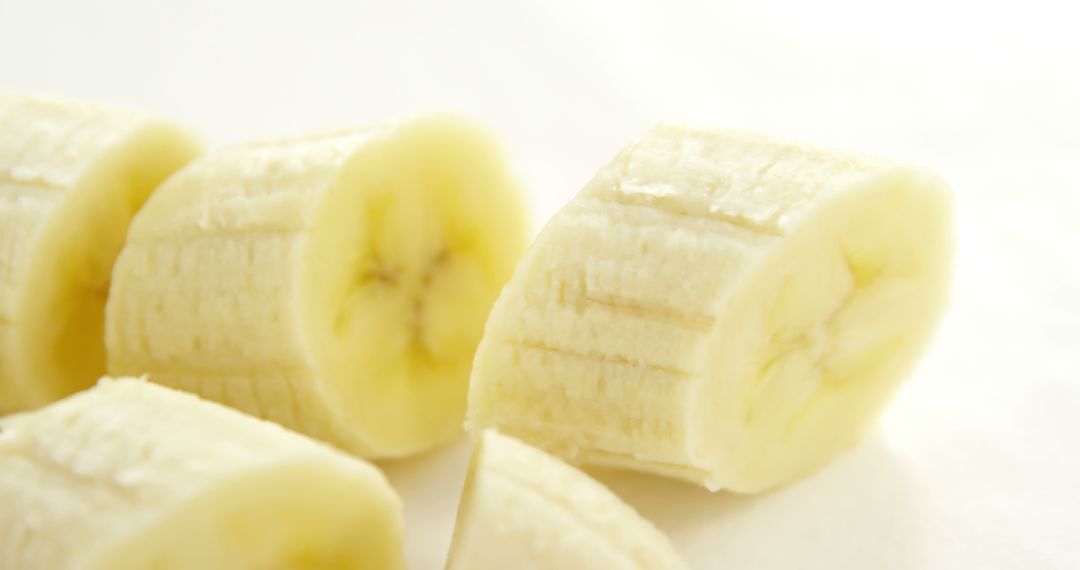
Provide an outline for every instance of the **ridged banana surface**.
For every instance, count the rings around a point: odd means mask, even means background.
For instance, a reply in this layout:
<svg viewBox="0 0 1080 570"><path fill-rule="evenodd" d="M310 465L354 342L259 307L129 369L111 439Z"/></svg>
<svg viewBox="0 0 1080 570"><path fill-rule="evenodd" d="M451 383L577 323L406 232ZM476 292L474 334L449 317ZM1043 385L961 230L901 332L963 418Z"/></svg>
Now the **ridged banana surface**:
<svg viewBox="0 0 1080 570"><path fill-rule="evenodd" d="M371 465L278 426L184 393L135 379L103 380L95 387L34 412L13 415L0 420L0 568L16 570L57 570L356 569L389 570L403 567L401 503L380 472Z"/></svg>
<svg viewBox="0 0 1080 570"><path fill-rule="evenodd" d="M200 147L188 133L166 122L132 112L88 103L0 92L0 414L39 406L92 385L106 370L103 334L104 311L114 259L122 247L129 221L155 187L196 155Z"/></svg>
<svg viewBox="0 0 1080 570"><path fill-rule="evenodd" d="M575 461L626 467L693 481L709 488L753 492L794 480L848 449L860 438L923 349L946 304L952 252L951 195L940 179L925 170L879 159L776 141L750 134L659 127L623 151L547 224L495 304L474 362L468 415L472 432L494 427Z"/></svg>
<svg viewBox="0 0 1080 570"><path fill-rule="evenodd" d="M555 457L507 436L488 429L478 437L461 501L447 570L679 570L687 567L666 536L601 484Z"/></svg>
<svg viewBox="0 0 1080 570"><path fill-rule="evenodd" d="M522 196L493 140L466 121L448 117L431 117L359 131L349 131L227 148L198 159L164 184L137 216L117 262L107 314L108 367L113 375L147 375L152 381L192 392L290 427L366 457L402 456L421 451L461 433L470 365L490 307L525 247L527 236Z"/></svg>

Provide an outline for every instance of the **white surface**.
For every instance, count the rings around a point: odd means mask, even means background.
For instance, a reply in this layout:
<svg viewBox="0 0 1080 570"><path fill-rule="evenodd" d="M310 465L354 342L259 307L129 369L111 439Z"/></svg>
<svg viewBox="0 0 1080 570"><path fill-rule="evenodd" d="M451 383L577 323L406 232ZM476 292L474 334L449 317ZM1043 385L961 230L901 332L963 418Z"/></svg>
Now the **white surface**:
<svg viewBox="0 0 1080 570"><path fill-rule="evenodd" d="M0 85L113 101L171 115L201 130L215 143L352 124L433 109L463 110L501 133L531 195L539 226L620 147L659 120L748 128L917 161L940 171L957 193L959 242L954 306L925 361L888 411L877 434L853 453L800 485L757 498L712 494L687 486L630 475L605 475L604 480L668 532L697 568L737 569L1080 568L1080 193L1080 39L1070 1L1030 0L1022 3L914 1L887 3L838 1L640 5L617 1L584 5L546 1L386 2L283 3L194 0L172 2L0 0ZM468 451L464 442L448 450L385 467L407 501L410 563L414 569L441 568Z"/></svg>

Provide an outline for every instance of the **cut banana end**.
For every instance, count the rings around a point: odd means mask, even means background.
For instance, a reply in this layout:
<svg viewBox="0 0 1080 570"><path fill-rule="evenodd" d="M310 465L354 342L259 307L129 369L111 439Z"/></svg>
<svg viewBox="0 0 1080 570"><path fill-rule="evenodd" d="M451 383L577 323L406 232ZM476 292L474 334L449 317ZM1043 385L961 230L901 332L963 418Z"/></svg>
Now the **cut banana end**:
<svg viewBox="0 0 1080 570"><path fill-rule="evenodd" d="M275 421L366 457L401 456L421 451L461 433L470 365L490 306L525 248L527 234L522 197L493 141L467 122L447 117L434 117L362 131L337 133L224 149L196 161L165 183L137 216L115 269L106 327L110 371L115 375L147 374L152 381L190 391Z"/></svg>
<svg viewBox="0 0 1080 570"><path fill-rule="evenodd" d="M113 262L123 243L129 221L157 185L198 153L199 146L190 135L167 123L131 112L86 103L0 92L0 415L44 404L89 386L105 372L103 330L104 310Z"/></svg>
<svg viewBox="0 0 1080 570"><path fill-rule="evenodd" d="M496 303L474 362L468 417L472 432L493 426L577 461L627 467L689 480L715 490L759 491L793 480L817 468L854 444L916 361L946 303L951 260L951 198L942 181L926 171L881 160L778 142L751 135L660 127L626 149L546 226Z"/></svg>
<svg viewBox="0 0 1080 570"><path fill-rule="evenodd" d="M76 569L167 569L171 570L301 568L384 570L403 567L401 503L377 468L315 441L194 396L134 379L105 380L93 388L34 412L12 415L0 421L0 568L31 570Z"/></svg>
<svg viewBox="0 0 1080 570"><path fill-rule="evenodd" d="M499 570L511 568L522 570L676 570L687 567L666 536L606 488L583 473L552 456L510 437L488 429L477 438L461 501L447 570Z"/></svg>

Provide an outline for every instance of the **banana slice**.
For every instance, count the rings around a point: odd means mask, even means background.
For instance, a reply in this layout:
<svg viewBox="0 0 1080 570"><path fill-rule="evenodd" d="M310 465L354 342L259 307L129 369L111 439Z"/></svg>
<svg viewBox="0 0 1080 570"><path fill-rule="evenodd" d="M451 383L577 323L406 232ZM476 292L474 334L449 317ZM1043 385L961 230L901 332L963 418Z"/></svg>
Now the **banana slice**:
<svg viewBox="0 0 1080 570"><path fill-rule="evenodd" d="M687 567L666 536L601 484L552 456L493 430L486 430L477 439L460 505L447 570L499 570L511 568L522 570L677 570Z"/></svg>
<svg viewBox="0 0 1080 570"><path fill-rule="evenodd" d="M401 503L380 472L369 464L274 425L187 394L134 379L102 380L97 386L38 411L10 416L0 422L0 568L23 569L252 569L283 568L386 569L403 568Z"/></svg>
<svg viewBox="0 0 1080 570"><path fill-rule="evenodd" d="M157 185L196 154L200 148L191 136L168 123L127 111L79 102L0 92L0 415L44 404L91 385L105 370L103 331L104 310L113 262L123 243L129 221Z"/></svg>
<svg viewBox="0 0 1080 570"><path fill-rule="evenodd" d="M878 413L923 348L946 303L951 260L951 198L942 181L926 171L881 160L773 141L752 135L660 127L625 150L546 226L496 303L474 362L468 418L472 432L493 426L576 461L627 467L697 482L713 490L760 491L805 475L853 445Z"/></svg>
<svg viewBox="0 0 1080 570"><path fill-rule="evenodd" d="M435 117L363 131L335 133L226 149L201 158L168 181L137 216L116 266L106 325L110 371L115 375L148 374L152 381L190 391L280 423L366 457L401 456L421 451L461 433L470 365L488 310L526 245L523 200L494 143L472 125L453 118Z"/></svg>

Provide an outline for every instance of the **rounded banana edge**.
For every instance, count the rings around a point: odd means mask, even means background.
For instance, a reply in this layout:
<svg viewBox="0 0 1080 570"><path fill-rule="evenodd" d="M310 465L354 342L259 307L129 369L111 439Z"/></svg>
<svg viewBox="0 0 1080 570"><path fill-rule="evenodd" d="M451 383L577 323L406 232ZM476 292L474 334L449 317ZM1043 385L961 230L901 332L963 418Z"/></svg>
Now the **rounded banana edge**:
<svg viewBox="0 0 1080 570"><path fill-rule="evenodd" d="M527 233L522 195L495 143L471 123L449 116L433 116L376 127L237 146L213 152L195 161L163 185L137 216L116 265L106 321L109 372L115 375L147 375L151 381L196 393L316 437L364 457L398 457L420 452L461 434L469 370L488 310L525 248Z"/></svg>
<svg viewBox="0 0 1080 570"><path fill-rule="evenodd" d="M493 430L486 430L477 440L459 507L447 570L500 570L506 568L556 569L561 568L595 568L635 570L675 570L688 568L665 535L604 486L553 456Z"/></svg>
<svg viewBox="0 0 1080 570"><path fill-rule="evenodd" d="M658 127L622 152L543 228L493 308L472 369L468 422L472 434L491 426L574 461L630 468L687 480L712 488L754 493L794 480L823 465L858 441L901 380L910 371L938 321L947 301L952 249L950 194L942 181L924 170L870 157L782 142L750 134Z"/></svg>
<svg viewBox="0 0 1080 570"><path fill-rule="evenodd" d="M158 184L200 152L200 144L185 130L161 120L123 109L64 99L0 92L0 414L33 408L88 387L105 372L103 320L113 262L123 244L130 219Z"/></svg>
<svg viewBox="0 0 1080 570"><path fill-rule="evenodd" d="M148 568L369 568L375 570L403 568L401 501L374 466L273 424L182 392L134 379L104 380L93 388L38 410L0 419L0 542L0 567L26 570Z"/></svg>

